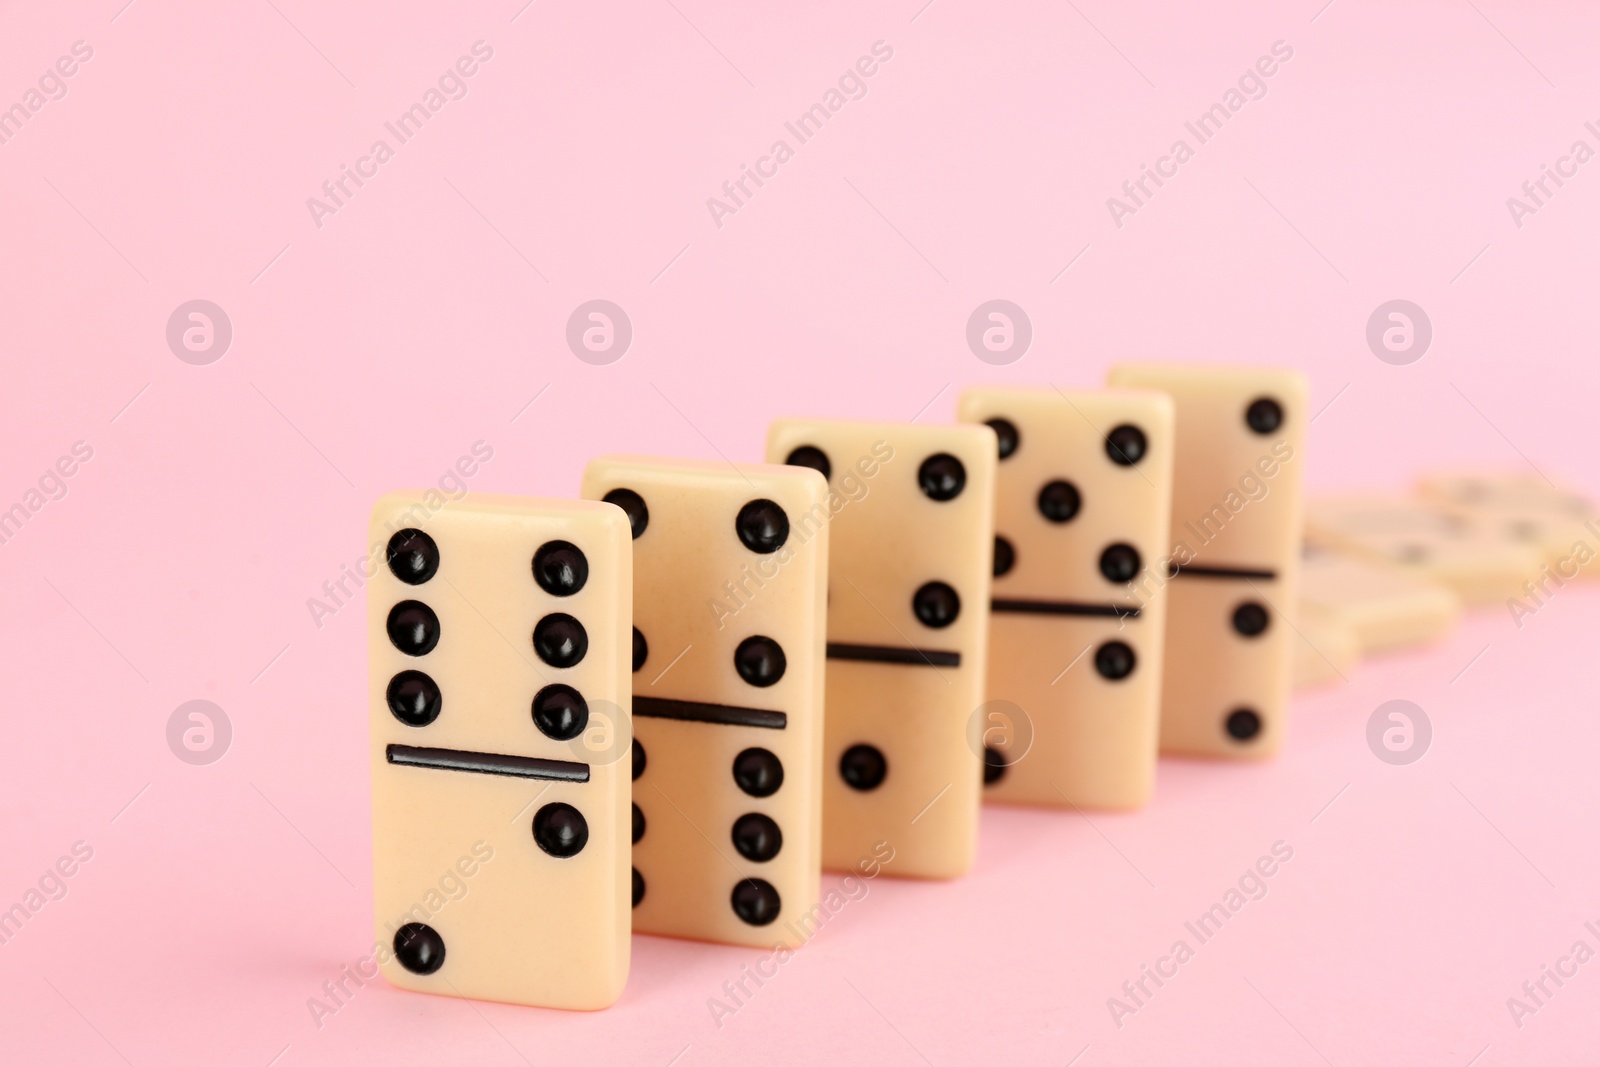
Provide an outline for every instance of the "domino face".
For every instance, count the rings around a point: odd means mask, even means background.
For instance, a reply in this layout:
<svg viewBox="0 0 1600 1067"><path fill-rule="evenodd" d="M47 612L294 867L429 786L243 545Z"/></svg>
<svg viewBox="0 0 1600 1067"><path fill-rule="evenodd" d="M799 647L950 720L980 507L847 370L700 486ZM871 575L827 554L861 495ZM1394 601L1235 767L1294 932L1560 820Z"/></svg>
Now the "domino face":
<svg viewBox="0 0 1600 1067"><path fill-rule="evenodd" d="M1405 573L1450 587L1468 604L1488 604L1523 595L1523 582L1539 579L1543 554L1536 544L1511 542L1466 517L1422 501L1395 496L1360 494L1316 498L1307 508L1306 535L1314 542L1398 568Z"/></svg>
<svg viewBox="0 0 1600 1067"><path fill-rule="evenodd" d="M1437 639L1454 627L1461 613L1461 599L1446 586L1407 575L1396 567L1307 544L1302 558L1301 579L1302 618L1313 612L1329 619L1330 624L1348 629L1359 652L1368 653L1397 649Z"/></svg>
<svg viewBox="0 0 1600 1067"><path fill-rule="evenodd" d="M814 931L820 878L821 809L820 798L828 516L827 483L814 471L790 467L624 457L597 458L586 468L581 495L622 507L632 524L634 553L634 929L643 932L762 947L802 945Z"/></svg>
<svg viewBox="0 0 1600 1067"><path fill-rule="evenodd" d="M1576 492L1546 481L1536 473L1460 471L1437 471L1425 476L1418 484L1423 496L1442 502L1469 508L1499 508L1545 512L1580 520L1597 514L1593 502Z"/></svg>
<svg viewBox="0 0 1600 1067"><path fill-rule="evenodd" d="M1307 382L1302 374L1285 369L1136 364L1111 369L1111 385L1164 390L1174 399L1177 443L1171 523L1172 559L1177 571L1169 583L1166 663L1161 712L1161 749L1166 752L1248 758L1273 754L1282 742L1296 636L1286 612L1296 608L1302 531L1304 439L1309 416Z"/></svg>
<svg viewBox="0 0 1600 1067"><path fill-rule="evenodd" d="M371 544L383 546L386 562L368 586L375 913L380 966L388 982L401 988L546 1007L597 1010L620 996L629 965L629 629L632 561L626 517L602 504L475 495L438 505L419 492L386 495L371 512Z"/></svg>
<svg viewBox="0 0 1600 1067"><path fill-rule="evenodd" d="M987 387L966 390L958 407L961 421L987 424L996 432L999 448L985 736L990 751L985 766L986 798L1004 802L1128 809L1145 803L1153 789L1164 656L1165 574L1174 452L1172 400L1160 393L1117 390L1071 392Z"/></svg>
<svg viewBox="0 0 1600 1067"><path fill-rule="evenodd" d="M1505 543L1530 547L1539 553L1558 581L1600 577L1600 567L1592 564L1600 549L1600 511L1583 495L1549 482L1536 473L1437 472L1422 479L1418 487L1422 498ZM1540 583L1550 581L1541 574Z"/></svg>
<svg viewBox="0 0 1600 1067"><path fill-rule="evenodd" d="M983 701L997 442L989 428L781 419L770 428L767 459L819 470L830 483L828 655L822 777L823 867L852 871L887 841L895 855L892 874L951 878L969 869L975 853L983 761L967 740L967 724Z"/></svg>

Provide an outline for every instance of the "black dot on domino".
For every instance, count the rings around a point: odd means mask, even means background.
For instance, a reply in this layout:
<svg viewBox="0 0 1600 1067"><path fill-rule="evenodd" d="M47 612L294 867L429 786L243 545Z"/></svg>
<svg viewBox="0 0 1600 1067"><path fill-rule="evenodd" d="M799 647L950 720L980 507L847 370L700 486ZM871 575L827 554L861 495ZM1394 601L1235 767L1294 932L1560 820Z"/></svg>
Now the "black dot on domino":
<svg viewBox="0 0 1600 1067"><path fill-rule="evenodd" d="M791 451L785 461L787 465L806 467L818 471L826 479L831 477L831 463L825 452L815 446L809 445L802 445Z"/></svg>
<svg viewBox="0 0 1600 1067"><path fill-rule="evenodd" d="M1245 413L1245 423L1255 434L1264 435L1277 431L1283 425L1283 412L1280 404L1269 396L1254 399L1248 406Z"/></svg>
<svg viewBox="0 0 1600 1067"><path fill-rule="evenodd" d="M632 868L632 906L637 907L644 898L646 889L645 881L637 868Z"/></svg>
<svg viewBox="0 0 1600 1067"><path fill-rule="evenodd" d="M768 554L778 551L786 542L790 529L789 521L786 514L778 504L768 499L759 499L748 502L740 509L735 522L736 531L741 542L748 548L757 553Z"/></svg>
<svg viewBox="0 0 1600 1067"><path fill-rule="evenodd" d="M646 832L646 818L636 802L632 806L632 843L638 843Z"/></svg>
<svg viewBox="0 0 1600 1067"><path fill-rule="evenodd" d="M555 540L543 544L536 552L532 561L532 571L539 586L549 594L560 597L569 596L579 592L585 585L589 571L587 560L583 552L576 546L567 541Z"/></svg>
<svg viewBox="0 0 1600 1067"><path fill-rule="evenodd" d="M431 677L421 671L407 670L396 674L388 685L386 695L387 703L393 715L400 721L410 726L421 727L428 725L437 718L442 708L442 696L437 685Z"/></svg>
<svg viewBox="0 0 1600 1067"><path fill-rule="evenodd" d="M997 577L1007 574L1012 570L1015 564L1015 550L1010 541L1003 537L997 535L994 540L993 565L993 575Z"/></svg>
<svg viewBox="0 0 1600 1067"><path fill-rule="evenodd" d="M1125 584L1132 581L1137 575L1141 565L1141 558L1137 550L1130 545L1123 543L1117 543L1109 546L1102 552L1099 563L1101 573L1109 581L1119 584Z"/></svg>
<svg viewBox="0 0 1600 1067"><path fill-rule="evenodd" d="M633 627L632 634L632 672L638 672L646 662L648 655L648 645L645 637L637 627Z"/></svg>
<svg viewBox="0 0 1600 1067"><path fill-rule="evenodd" d="M736 885L731 896L731 905L736 915L745 923L755 926L765 926L776 920L781 908L780 896L774 886L762 879L746 879Z"/></svg>
<svg viewBox="0 0 1600 1067"><path fill-rule="evenodd" d="M541 849L555 858L569 858L580 852L588 841L588 827L583 815L574 807L566 803L554 802L544 806L536 813L532 825L533 836Z"/></svg>
<svg viewBox="0 0 1600 1067"><path fill-rule="evenodd" d="M440 638L440 623L438 617L429 606L417 600L406 600L395 605L388 614L386 628L391 641L398 650L408 655L419 656L425 655L435 648Z"/></svg>
<svg viewBox="0 0 1600 1067"><path fill-rule="evenodd" d="M1246 602L1239 605L1232 614L1232 626L1240 635L1253 638L1262 635L1268 628L1270 619L1267 610L1257 602Z"/></svg>
<svg viewBox="0 0 1600 1067"><path fill-rule="evenodd" d="M546 736L559 741L569 741L581 735L588 723L588 710L586 701L578 690L569 685L554 683L541 688L532 700L532 717L538 729Z"/></svg>
<svg viewBox="0 0 1600 1067"><path fill-rule="evenodd" d="M887 774L887 762L881 751L872 745L856 744L847 749L841 757L839 767L841 776L847 785L859 791L870 791L882 784Z"/></svg>
<svg viewBox="0 0 1600 1067"><path fill-rule="evenodd" d="M1124 679L1132 673L1136 664L1136 657L1132 648L1121 641L1112 641L1104 644L1096 651L1095 666L1098 673L1106 679L1115 681Z"/></svg>
<svg viewBox="0 0 1600 1067"><path fill-rule="evenodd" d="M646 530L649 520L649 513L644 499L635 491L624 488L617 488L603 495L602 501L618 506L627 514L633 539L638 539Z"/></svg>
<svg viewBox="0 0 1600 1067"><path fill-rule="evenodd" d="M744 793L756 797L772 796L782 785L784 774L781 762L775 754L765 748L753 747L741 751L734 761L732 771L735 782Z"/></svg>
<svg viewBox="0 0 1600 1067"><path fill-rule="evenodd" d="M564 668L575 666L583 659L587 651L587 634L579 620L565 613L553 613L541 619L533 630L533 644L540 658L553 667Z"/></svg>
<svg viewBox="0 0 1600 1067"><path fill-rule="evenodd" d="M1002 754L993 747L985 746L984 755L983 782L986 786L997 783L1005 776L1007 769L1007 764Z"/></svg>
<svg viewBox="0 0 1600 1067"><path fill-rule="evenodd" d="M431 579L437 571L440 560L437 544L429 535L418 529L408 528L396 532L389 541L387 548L387 562L392 573L403 582L412 585L420 585Z"/></svg>
<svg viewBox="0 0 1600 1067"><path fill-rule="evenodd" d="M1064 480L1055 480L1045 485L1040 491L1037 501L1038 510L1049 521L1055 523L1064 523L1072 520L1077 514L1081 505L1081 496L1073 484Z"/></svg>
<svg viewBox="0 0 1600 1067"><path fill-rule="evenodd" d="M782 834L776 822L765 814L747 813L735 822L731 833L733 844L740 855L754 862L768 862L778 854L782 846Z"/></svg>
<svg viewBox="0 0 1600 1067"><path fill-rule="evenodd" d="M940 453L929 457L919 466L918 483L923 493L934 501L944 502L957 498L964 488L966 479L965 468L957 457L947 453Z"/></svg>
<svg viewBox="0 0 1600 1067"><path fill-rule="evenodd" d="M647 764L647 755L643 745L635 738L632 742L632 779L637 780L645 771Z"/></svg>
<svg viewBox="0 0 1600 1067"><path fill-rule="evenodd" d="M1130 424L1123 424L1113 429L1107 436L1105 446L1108 457L1115 463L1122 466L1131 466L1137 464L1145 455L1147 443L1144 433L1137 427Z"/></svg>
<svg viewBox="0 0 1600 1067"><path fill-rule="evenodd" d="M396 931L393 941L394 954L403 967L415 974L428 975L435 973L442 967L446 953L444 941L435 929L423 923L414 922L403 925Z"/></svg>
<svg viewBox="0 0 1600 1067"><path fill-rule="evenodd" d="M932 581L920 586L913 598L913 610L917 618L922 624L931 628L943 628L952 624L960 613L960 599L954 588L944 582Z"/></svg>
<svg viewBox="0 0 1600 1067"><path fill-rule="evenodd" d="M1230 712L1225 721L1225 729L1230 737L1238 741L1248 741L1256 737L1261 731L1261 719L1255 711L1247 708L1241 708Z"/></svg>
<svg viewBox="0 0 1600 1067"><path fill-rule="evenodd" d="M996 433L998 446L998 458L1003 461L1016 453L1020 443L1020 437L1019 432L1015 424L1005 418L995 418L987 421L986 425L990 426Z"/></svg>
<svg viewBox="0 0 1600 1067"><path fill-rule="evenodd" d="M740 677L750 685L764 688L776 684L782 677L786 669L786 657L779 643L768 637L758 635L746 638L737 646L734 656L736 670Z"/></svg>

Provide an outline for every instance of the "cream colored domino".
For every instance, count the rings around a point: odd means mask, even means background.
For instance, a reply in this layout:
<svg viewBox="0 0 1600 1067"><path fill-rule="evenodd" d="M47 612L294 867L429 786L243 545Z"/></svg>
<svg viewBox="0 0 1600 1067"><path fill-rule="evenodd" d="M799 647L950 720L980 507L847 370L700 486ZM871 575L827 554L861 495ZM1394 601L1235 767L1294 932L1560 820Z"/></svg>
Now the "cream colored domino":
<svg viewBox="0 0 1600 1067"><path fill-rule="evenodd" d="M1394 566L1349 555L1339 551L1307 546L1302 557L1300 601L1303 611L1318 611L1351 632L1361 652L1369 654L1424 643L1441 637L1455 627L1462 610L1460 597L1446 586L1409 575Z"/></svg>
<svg viewBox="0 0 1600 1067"><path fill-rule="evenodd" d="M985 734L991 749L986 768L986 798L1000 802L1130 809L1146 802L1152 792L1156 762L1167 597L1164 592L1174 460L1173 404L1165 394L1120 390L1080 391L979 386L962 394L959 419L987 424L997 432L1000 450Z"/></svg>
<svg viewBox="0 0 1600 1067"><path fill-rule="evenodd" d="M1517 595L1538 594L1541 587L1547 594L1552 584L1561 585L1568 581L1600 578L1600 567L1594 564L1600 554L1600 518L1590 517L1581 521L1535 509L1495 507L1461 508L1445 506L1452 515L1467 522L1475 533L1506 545L1531 548L1541 560L1540 573L1524 580L1524 585Z"/></svg>
<svg viewBox="0 0 1600 1067"><path fill-rule="evenodd" d="M1594 564L1600 553L1600 511L1581 494L1548 482L1537 473L1439 472L1423 477L1418 486L1421 497L1505 542L1535 547L1548 567L1535 581L1548 592L1551 583L1558 585L1574 579L1600 578L1600 567Z"/></svg>
<svg viewBox="0 0 1600 1067"><path fill-rule="evenodd" d="M445 504L434 490L383 496L371 512L371 543L385 561L369 584L370 718L375 918L381 970L390 984L413 990L555 1008L602 1009L620 996L629 968L629 635L632 565L627 519L618 509L597 503L473 495Z"/></svg>
<svg viewBox="0 0 1600 1067"><path fill-rule="evenodd" d="M1534 545L1511 543L1476 525L1473 521L1420 500L1377 494L1355 494L1316 498L1307 506L1306 535L1315 544L1335 547L1369 559L1399 567L1403 572L1449 586L1468 604L1500 603L1504 599L1523 595L1523 583L1540 577L1542 554Z"/></svg>
<svg viewBox="0 0 1600 1067"><path fill-rule="evenodd" d="M1346 681L1361 657L1361 647L1355 631L1339 616L1302 599L1296 621L1297 637L1294 643L1293 688L1299 690Z"/></svg>
<svg viewBox="0 0 1600 1067"><path fill-rule="evenodd" d="M1576 491L1549 482L1536 472L1506 471L1446 471L1431 472L1419 480L1418 488L1425 497L1449 504L1472 508L1488 507L1549 512L1581 520L1599 513L1592 501Z"/></svg>
<svg viewBox="0 0 1600 1067"><path fill-rule="evenodd" d="M1171 523L1172 559L1178 570L1168 589L1167 643L1160 744L1166 752L1243 757L1275 753L1283 739L1295 636L1291 616L1298 602L1298 571L1302 532L1304 444L1309 415L1306 377L1297 371L1273 368L1227 368L1198 365L1125 365L1111 369L1111 385L1163 390L1175 399L1177 449Z"/></svg>
<svg viewBox="0 0 1600 1067"><path fill-rule="evenodd" d="M822 773L824 868L853 871L885 842L895 850L890 874L944 878L965 874L975 855L983 760L967 739L967 727L983 700L990 586L996 440L989 428L790 419L773 423L767 441L768 460L814 468L828 478L837 507L830 522L826 711Z"/></svg>
<svg viewBox="0 0 1600 1067"><path fill-rule="evenodd" d="M821 815L820 791L829 502L827 484L817 472L793 467L616 456L596 459L585 469L582 496L614 502L628 514L634 535L634 726L636 735L634 864L638 874L633 921L635 931L762 947L801 945L815 932L820 881Z"/></svg>

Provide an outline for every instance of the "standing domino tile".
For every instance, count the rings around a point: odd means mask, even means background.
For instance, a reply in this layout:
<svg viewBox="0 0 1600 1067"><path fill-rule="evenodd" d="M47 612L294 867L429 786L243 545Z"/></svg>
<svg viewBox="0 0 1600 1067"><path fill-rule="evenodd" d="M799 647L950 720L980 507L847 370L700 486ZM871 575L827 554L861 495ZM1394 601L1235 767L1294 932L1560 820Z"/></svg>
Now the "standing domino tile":
<svg viewBox="0 0 1600 1067"><path fill-rule="evenodd" d="M816 472L791 467L666 460L643 457L602 457L587 466L581 495L614 504L627 513L634 541L634 691L633 924L636 931L763 947L798 947L814 933L820 882L821 809L820 788L829 507L826 482Z"/></svg>
<svg viewBox="0 0 1600 1067"><path fill-rule="evenodd" d="M1310 542L1398 568L1409 575L1449 586L1468 604L1489 604L1524 595L1523 583L1539 578L1543 554L1536 544L1509 541L1467 518L1425 501L1377 494L1355 494L1316 498L1307 506L1306 535Z"/></svg>
<svg viewBox="0 0 1600 1067"><path fill-rule="evenodd" d="M983 763L967 738L967 724L983 701L996 455L995 435L988 428L780 419L770 428L767 459L812 468L828 479L839 505L830 522L826 716L822 771L824 868L852 871L885 843L894 850L893 874L948 878L967 872L975 853Z"/></svg>
<svg viewBox="0 0 1600 1067"><path fill-rule="evenodd" d="M997 434L999 454L991 610L989 674L983 736L988 745L985 776L988 799L1020 803L1130 809L1146 803L1152 791L1156 762L1164 638L1166 557L1173 470L1173 411L1171 399L1159 393L1116 390L1070 392L990 387L965 391L958 412L962 421L987 423Z"/></svg>
<svg viewBox="0 0 1600 1067"><path fill-rule="evenodd" d="M626 517L612 507L590 503L473 495L445 505L410 491L383 497L371 513L371 544L387 561L368 586L375 913L381 970L390 983L401 988L546 1007L597 1010L620 996L629 966L628 748L628 649L632 564Z"/></svg>
<svg viewBox="0 0 1600 1067"><path fill-rule="evenodd" d="M1169 586L1166 664L1161 711L1161 749L1166 752L1256 758L1274 753L1282 743L1296 636L1288 613L1296 610L1302 530L1302 479L1308 396L1306 377L1292 370L1178 365L1124 365L1111 369L1110 384L1169 392L1175 403L1177 444L1171 526L1173 576Z"/></svg>

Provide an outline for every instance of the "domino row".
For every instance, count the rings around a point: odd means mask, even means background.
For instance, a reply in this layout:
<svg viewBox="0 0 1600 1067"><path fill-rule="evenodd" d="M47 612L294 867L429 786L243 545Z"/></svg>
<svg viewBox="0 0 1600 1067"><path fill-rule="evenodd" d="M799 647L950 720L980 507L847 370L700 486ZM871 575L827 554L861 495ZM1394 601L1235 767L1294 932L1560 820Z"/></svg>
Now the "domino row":
<svg viewBox="0 0 1600 1067"><path fill-rule="evenodd" d="M1600 514L1591 501L1535 472L1492 473L1447 471L1425 475L1412 494L1344 494L1308 500L1296 625L1302 639L1295 645L1294 684L1297 689L1338 682L1363 658L1440 638L1454 627L1466 606L1503 606L1518 630L1568 583L1600 577L1600 569L1589 565L1600 555Z"/></svg>
<svg viewBox="0 0 1600 1067"><path fill-rule="evenodd" d="M1133 809L1150 797L1158 752L1257 759L1280 746L1297 645L1307 384L1296 371L1124 365L1102 391L976 387L963 394L957 426L784 419L772 424L765 465L604 456L588 464L579 502L400 492L376 503L371 536L389 564L369 586L376 955L387 980L402 988L549 1007L596 1010L621 995L633 931L792 951L815 929L822 869L950 879L972 866L981 801ZM458 898L435 892L443 873L467 888Z"/></svg>

